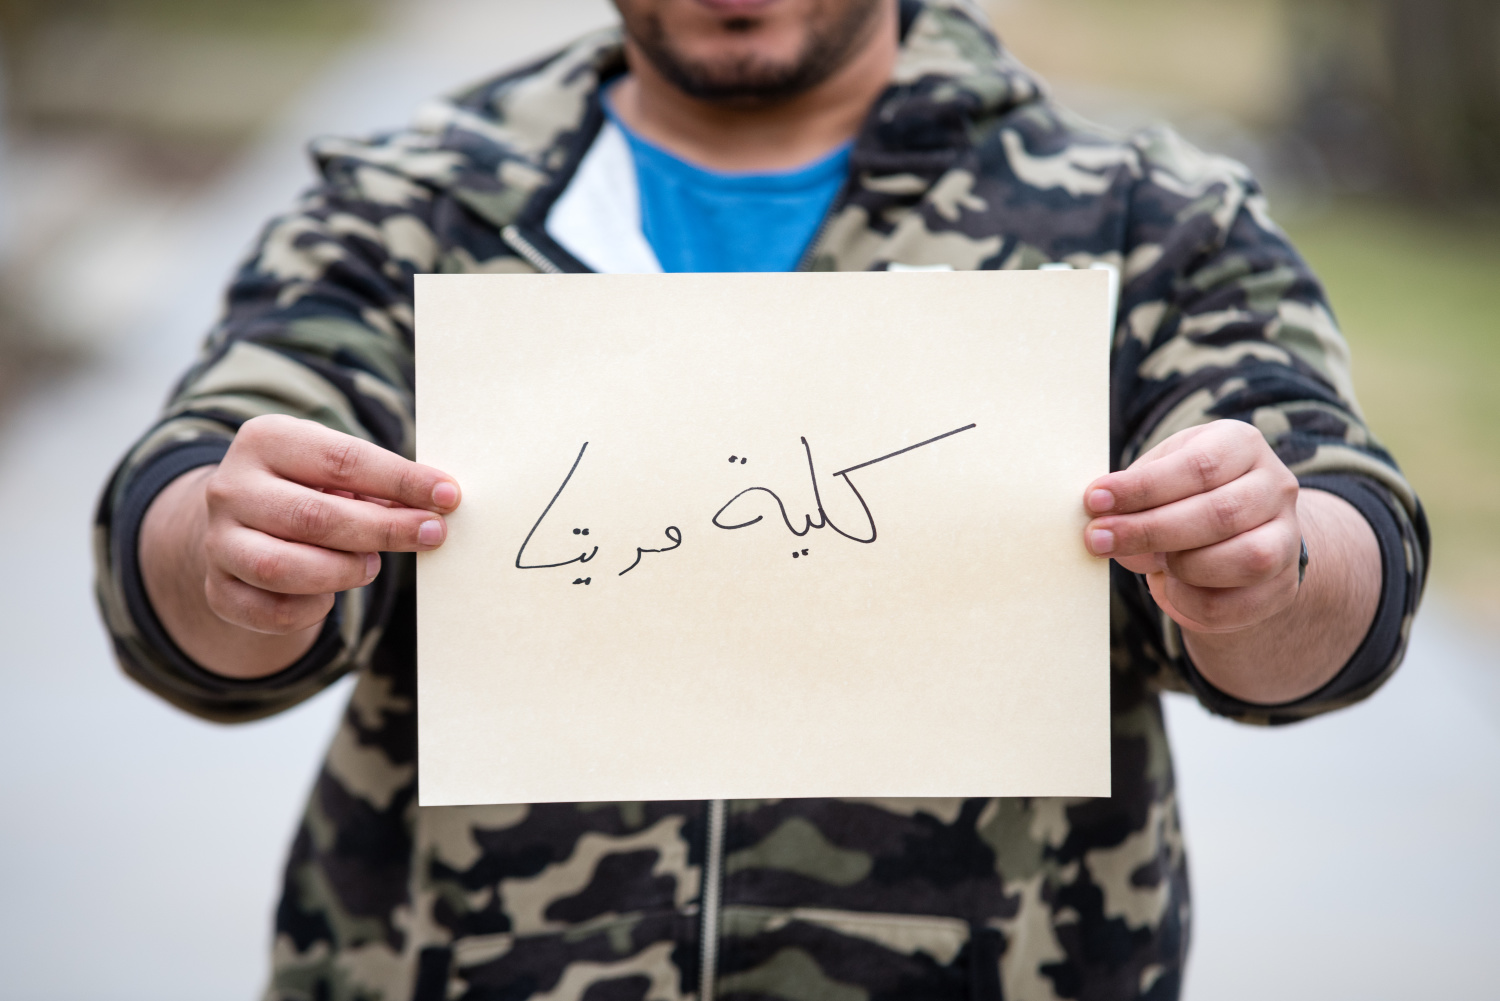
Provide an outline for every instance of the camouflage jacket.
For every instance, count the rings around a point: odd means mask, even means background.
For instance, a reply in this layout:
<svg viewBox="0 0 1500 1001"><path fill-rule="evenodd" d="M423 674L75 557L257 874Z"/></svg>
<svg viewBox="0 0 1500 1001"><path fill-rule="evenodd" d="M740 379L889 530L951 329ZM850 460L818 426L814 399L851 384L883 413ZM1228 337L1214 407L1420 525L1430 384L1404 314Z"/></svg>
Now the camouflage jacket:
<svg viewBox="0 0 1500 1001"><path fill-rule="evenodd" d="M1361 650L1323 690L1288 706L1249 706L1211 688L1184 657L1179 635L1132 574L1115 571L1113 628L1113 797L1106 799L840 800L614 803L418 809L415 796L414 603L410 560L390 557L373 585L341 595L318 643L300 662L267 679L235 682L204 671L173 646L145 599L135 552L141 515L162 486L189 468L217 461L243 420L272 411L298 415L412 454L412 274L420 272L521 272L580 269L542 230L543 219L600 126L599 86L625 70L618 35L608 31L432 106L413 127L366 141L324 140L313 146L321 178L289 214L272 221L230 288L225 313L158 422L126 457L104 492L96 528L99 599L124 670L174 704L212 720L248 720L282 710L355 670L359 681L310 799L286 869L267 999L658 1001L683 997L838 1001L1176 997L1188 942L1189 889L1159 692L1190 691L1211 710L1253 723L1293 721L1364 698L1397 667L1429 551L1418 500L1358 416L1345 349L1317 281L1268 218L1261 193L1240 166L1197 152L1167 131L1116 137L1059 109L962 0L906 1L899 64L852 150L849 178L805 260L811 269L880 270L894 264L980 269L1105 262L1120 269L1121 295L1113 348L1112 460L1117 468L1176 430L1220 417L1252 422L1305 484L1339 493L1366 515L1382 544L1384 576L1380 613Z"/></svg>

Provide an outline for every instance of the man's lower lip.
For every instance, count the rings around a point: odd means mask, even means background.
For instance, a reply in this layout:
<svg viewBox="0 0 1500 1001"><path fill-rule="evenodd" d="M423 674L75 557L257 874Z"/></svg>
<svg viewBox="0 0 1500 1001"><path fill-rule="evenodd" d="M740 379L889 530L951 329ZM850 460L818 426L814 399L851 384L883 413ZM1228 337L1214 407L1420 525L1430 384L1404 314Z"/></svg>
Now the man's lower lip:
<svg viewBox="0 0 1500 1001"><path fill-rule="evenodd" d="M779 0L697 0L698 3L717 13L727 15L747 15L755 13L775 4Z"/></svg>

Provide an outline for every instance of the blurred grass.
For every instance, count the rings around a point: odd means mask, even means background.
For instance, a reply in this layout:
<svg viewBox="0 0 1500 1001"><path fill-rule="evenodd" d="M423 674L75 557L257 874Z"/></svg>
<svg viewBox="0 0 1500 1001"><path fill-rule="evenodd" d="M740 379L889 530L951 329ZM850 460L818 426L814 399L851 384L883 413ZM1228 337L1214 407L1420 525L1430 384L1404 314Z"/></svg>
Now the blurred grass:
<svg viewBox="0 0 1500 1001"><path fill-rule="evenodd" d="M0 0L0 26L25 29L42 22L71 19L142 24L162 29L322 37L345 37L368 26L380 0L174 0Z"/></svg>
<svg viewBox="0 0 1500 1001"><path fill-rule="evenodd" d="M347 37L369 27L377 4L368 0L190 0L105 0L103 6L116 9L138 19L168 28L297 35L308 37Z"/></svg>
<svg viewBox="0 0 1500 1001"><path fill-rule="evenodd" d="M301 90L344 44L371 28L386 0L77 0L0 0L0 69L4 70L8 125L16 130L66 129L134 135L149 145L232 146L253 134Z"/></svg>
<svg viewBox="0 0 1500 1001"><path fill-rule="evenodd" d="M132 275L158 252L159 234L176 208L206 188L352 42L374 26L393 0L0 0L0 77L3 183L0 194L0 410L45 373L76 365L113 336L143 299L126 284L108 279L79 286L84 269L97 278L114 267ZM59 296L58 288L88 287L86 296Z"/></svg>
<svg viewBox="0 0 1500 1001"><path fill-rule="evenodd" d="M1424 501L1434 534L1433 585L1490 632L1500 633L1500 221L1382 202L1348 201L1287 226L1290 235L1326 284L1336 313L1353 349L1355 384L1371 428L1399 460Z"/></svg>

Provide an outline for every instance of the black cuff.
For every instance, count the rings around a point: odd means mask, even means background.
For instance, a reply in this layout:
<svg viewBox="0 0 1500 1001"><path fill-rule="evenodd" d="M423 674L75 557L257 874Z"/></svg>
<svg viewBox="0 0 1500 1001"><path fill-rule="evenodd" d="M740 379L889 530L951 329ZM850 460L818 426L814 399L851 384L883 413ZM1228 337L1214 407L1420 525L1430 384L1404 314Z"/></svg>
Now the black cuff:
<svg viewBox="0 0 1500 1001"><path fill-rule="evenodd" d="M114 510L111 521L112 554L129 614L146 645L158 653L176 672L209 691L228 693L253 688L281 686L317 671L329 664L342 648L337 603L312 647L296 663L268 677L245 680L229 678L203 668L180 650L158 619L144 587L139 560L139 533L147 510L160 492L175 479L193 469L220 462L230 446L228 440L198 440L162 450L137 469Z"/></svg>
<svg viewBox="0 0 1500 1001"><path fill-rule="evenodd" d="M1402 642L1401 631L1407 605L1408 580L1403 534L1382 487L1357 474L1325 474L1298 478L1301 487L1322 490L1343 498L1356 508L1374 530L1381 556L1382 584L1375 617L1363 641L1339 672L1320 689L1295 701L1274 706L1244 702L1218 690L1201 675L1183 649L1182 658L1184 675L1200 699L1213 712L1228 716L1265 716L1271 724L1301 720L1320 704L1337 703L1380 678L1387 671ZM1320 555L1313 550L1310 560L1315 563Z"/></svg>

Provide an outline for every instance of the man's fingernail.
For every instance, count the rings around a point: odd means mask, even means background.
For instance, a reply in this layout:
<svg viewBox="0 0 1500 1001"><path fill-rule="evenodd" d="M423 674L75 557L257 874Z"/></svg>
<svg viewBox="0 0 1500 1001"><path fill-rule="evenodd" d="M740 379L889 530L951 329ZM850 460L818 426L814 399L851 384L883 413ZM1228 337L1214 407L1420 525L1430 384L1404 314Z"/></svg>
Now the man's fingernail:
<svg viewBox="0 0 1500 1001"><path fill-rule="evenodd" d="M1108 530L1098 529L1089 532L1089 541L1092 552L1097 555L1107 555L1115 549L1115 540L1114 533Z"/></svg>
<svg viewBox="0 0 1500 1001"><path fill-rule="evenodd" d="M1087 505L1093 513L1103 513L1113 510L1115 503L1115 497L1110 491L1103 489L1095 489L1088 494Z"/></svg>
<svg viewBox="0 0 1500 1001"><path fill-rule="evenodd" d="M444 527L441 521L435 519L423 522L419 527L418 534L418 543L424 546L437 546L441 544L444 538Z"/></svg>
<svg viewBox="0 0 1500 1001"><path fill-rule="evenodd" d="M443 481L435 485L432 491L432 501L435 506L443 508L450 508L457 504L459 495L458 488L451 482Z"/></svg>
<svg viewBox="0 0 1500 1001"><path fill-rule="evenodd" d="M381 560L378 554L372 552L367 554L365 558L365 580L371 580L376 576L381 566Z"/></svg>

